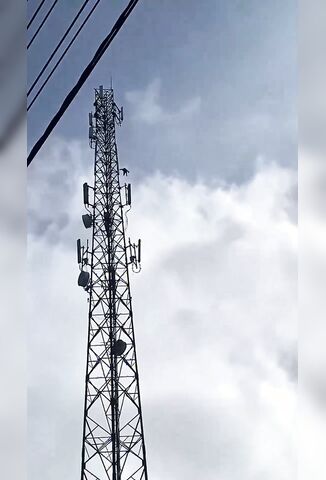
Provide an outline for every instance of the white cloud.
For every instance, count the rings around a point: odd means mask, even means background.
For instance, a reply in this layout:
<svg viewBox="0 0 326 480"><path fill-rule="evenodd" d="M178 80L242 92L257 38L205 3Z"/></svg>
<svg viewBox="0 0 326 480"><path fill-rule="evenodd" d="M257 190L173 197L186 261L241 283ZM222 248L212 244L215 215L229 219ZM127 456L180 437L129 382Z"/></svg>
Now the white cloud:
<svg viewBox="0 0 326 480"><path fill-rule="evenodd" d="M296 393L295 388L296 300L296 228L293 217L296 177L293 171L273 165L264 165L249 182L240 186L209 186L203 183L192 184L181 178L167 177L159 173L145 179L133 188L133 209L129 216L129 236L143 239L143 269L140 275L131 277L149 470L152 480L179 478L217 480L287 480L295 478L296 463L294 442ZM87 313L86 296L76 285L78 271L74 253L76 224L70 221L55 244L49 245L49 237L31 235L29 244L30 362L30 384L31 478L45 480L78 476L80 454ZM65 205L70 219L81 215L79 187L85 178L75 178L76 186Z"/></svg>
<svg viewBox="0 0 326 480"><path fill-rule="evenodd" d="M24 321L25 255L25 232L26 228L25 215L25 194L26 130L25 123L11 140L6 149L0 152L0 176L1 180L0 197L1 210L0 217L0 269L2 276L0 295L1 306L0 325L1 329L0 344L1 381L0 418L1 430L0 437L1 463L1 472L3 477L15 480L24 476L25 470L25 409L26 391L25 368L25 325Z"/></svg>

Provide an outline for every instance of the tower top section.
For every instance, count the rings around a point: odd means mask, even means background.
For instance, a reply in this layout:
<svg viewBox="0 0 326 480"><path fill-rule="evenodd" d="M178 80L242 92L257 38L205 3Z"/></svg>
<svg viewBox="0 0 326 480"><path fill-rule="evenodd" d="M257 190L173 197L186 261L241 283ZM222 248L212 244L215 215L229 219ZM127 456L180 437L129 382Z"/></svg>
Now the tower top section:
<svg viewBox="0 0 326 480"><path fill-rule="evenodd" d="M95 148L98 138L100 130L103 131L104 122L110 122L114 129L115 124L121 126L123 119L123 107L118 107L114 100L114 94L112 87L106 89L101 86L95 89L95 98L94 105L95 111L89 113L89 143L91 148Z"/></svg>

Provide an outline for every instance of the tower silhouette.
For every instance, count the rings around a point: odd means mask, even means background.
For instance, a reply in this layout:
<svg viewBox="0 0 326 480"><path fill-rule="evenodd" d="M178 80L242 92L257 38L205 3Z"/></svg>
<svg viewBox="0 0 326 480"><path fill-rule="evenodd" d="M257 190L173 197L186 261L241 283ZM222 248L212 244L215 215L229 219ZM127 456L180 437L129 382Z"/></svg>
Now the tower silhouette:
<svg viewBox="0 0 326 480"><path fill-rule="evenodd" d="M131 209L131 184L120 185L120 169L126 176L125 169L119 168L115 129L116 124L121 125L123 118L123 108L119 109L115 103L113 89L105 89L101 86L95 91L94 114L89 113L89 134L90 146L95 149L94 176L94 186L83 184L84 203L87 213L82 217L85 228L92 229L91 247L88 242L84 248L77 239L77 253L80 270L78 284L88 292L89 316L83 434L81 480L148 480L147 469L134 330L129 278L129 266L135 271L140 271L141 251L140 239L136 245L125 241L124 208Z"/></svg>

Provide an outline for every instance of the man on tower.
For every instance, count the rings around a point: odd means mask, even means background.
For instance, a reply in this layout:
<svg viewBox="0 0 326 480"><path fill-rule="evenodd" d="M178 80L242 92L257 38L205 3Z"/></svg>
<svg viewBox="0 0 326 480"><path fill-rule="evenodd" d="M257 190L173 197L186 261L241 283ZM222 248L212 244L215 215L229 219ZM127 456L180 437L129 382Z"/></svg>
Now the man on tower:
<svg viewBox="0 0 326 480"><path fill-rule="evenodd" d="M119 170L123 172L123 176L127 176L128 174L129 173L130 173L128 169L126 168L122 168Z"/></svg>

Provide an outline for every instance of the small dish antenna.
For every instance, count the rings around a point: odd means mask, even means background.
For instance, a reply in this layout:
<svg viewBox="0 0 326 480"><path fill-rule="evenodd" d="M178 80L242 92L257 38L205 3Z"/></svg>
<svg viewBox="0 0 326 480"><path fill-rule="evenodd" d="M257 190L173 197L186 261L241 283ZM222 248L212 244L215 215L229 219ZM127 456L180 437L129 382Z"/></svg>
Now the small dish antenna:
<svg viewBox="0 0 326 480"><path fill-rule="evenodd" d="M82 270L79 275L78 280L78 285L85 288L88 284L90 279L90 275L89 272Z"/></svg>
<svg viewBox="0 0 326 480"><path fill-rule="evenodd" d="M117 356L120 356L125 352L127 345L123 340L119 339L118 339L113 346L112 349L113 354Z"/></svg>

